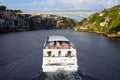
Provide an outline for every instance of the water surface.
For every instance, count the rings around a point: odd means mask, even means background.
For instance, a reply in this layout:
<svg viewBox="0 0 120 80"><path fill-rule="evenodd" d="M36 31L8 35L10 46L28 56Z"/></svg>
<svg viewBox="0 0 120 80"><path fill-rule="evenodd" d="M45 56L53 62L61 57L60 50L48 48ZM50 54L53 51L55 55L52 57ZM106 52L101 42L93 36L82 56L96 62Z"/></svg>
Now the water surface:
<svg viewBox="0 0 120 80"><path fill-rule="evenodd" d="M47 36L54 35L59 35L64 36L70 40L75 46L77 50L78 56L77 55L78 59L79 69L84 73L96 79L97 80L120 80L120 43L116 41L109 40L109 39L103 36L101 36L97 34L81 32L77 32L70 30L41 30L39 31L34 31L15 33L5 34L1 34L0 37L0 80L2 79L9 80L30 80L36 76L40 74L41 67L42 63L42 54L43 44Z"/></svg>

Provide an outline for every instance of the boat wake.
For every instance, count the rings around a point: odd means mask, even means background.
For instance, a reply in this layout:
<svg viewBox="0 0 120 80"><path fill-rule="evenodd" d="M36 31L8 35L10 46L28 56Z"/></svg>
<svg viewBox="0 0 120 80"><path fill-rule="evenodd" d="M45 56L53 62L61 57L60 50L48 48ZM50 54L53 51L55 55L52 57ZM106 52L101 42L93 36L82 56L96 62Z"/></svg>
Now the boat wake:
<svg viewBox="0 0 120 80"><path fill-rule="evenodd" d="M85 74L81 73L81 71L75 72L71 72L59 71L61 72L56 72L52 73L48 72L47 73L41 72L41 74L33 79L31 80L95 80L95 79Z"/></svg>

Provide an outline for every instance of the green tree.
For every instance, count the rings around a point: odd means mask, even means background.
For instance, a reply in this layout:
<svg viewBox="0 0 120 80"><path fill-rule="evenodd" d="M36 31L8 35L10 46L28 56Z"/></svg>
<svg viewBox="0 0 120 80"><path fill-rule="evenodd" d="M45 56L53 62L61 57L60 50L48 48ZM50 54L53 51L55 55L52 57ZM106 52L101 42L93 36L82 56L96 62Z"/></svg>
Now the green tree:
<svg viewBox="0 0 120 80"><path fill-rule="evenodd" d="M4 5L0 6L0 10L6 10L6 6L2 6Z"/></svg>
<svg viewBox="0 0 120 80"><path fill-rule="evenodd" d="M120 16L119 16L112 21L109 29L109 33L115 33L120 30Z"/></svg>
<svg viewBox="0 0 120 80"><path fill-rule="evenodd" d="M15 10L17 9L11 11L14 11L12 12L18 13L22 13L22 11L20 10Z"/></svg>

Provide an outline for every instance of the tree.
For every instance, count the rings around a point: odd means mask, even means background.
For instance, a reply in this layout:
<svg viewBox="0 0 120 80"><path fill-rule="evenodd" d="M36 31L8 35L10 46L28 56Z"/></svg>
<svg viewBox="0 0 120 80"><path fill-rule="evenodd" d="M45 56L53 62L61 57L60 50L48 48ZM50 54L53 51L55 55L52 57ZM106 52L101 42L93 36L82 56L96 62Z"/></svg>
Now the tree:
<svg viewBox="0 0 120 80"><path fill-rule="evenodd" d="M2 6L4 5L0 6L0 10L6 10L6 6Z"/></svg>
<svg viewBox="0 0 120 80"><path fill-rule="evenodd" d="M17 9L11 11L14 11L12 12L18 13L22 13L22 11L20 10L15 10Z"/></svg>

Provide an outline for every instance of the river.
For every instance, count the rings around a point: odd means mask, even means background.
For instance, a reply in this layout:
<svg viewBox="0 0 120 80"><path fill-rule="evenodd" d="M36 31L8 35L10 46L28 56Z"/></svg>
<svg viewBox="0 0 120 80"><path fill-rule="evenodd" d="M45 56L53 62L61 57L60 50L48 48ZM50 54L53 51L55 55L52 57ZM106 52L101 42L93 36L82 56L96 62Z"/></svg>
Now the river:
<svg viewBox="0 0 120 80"><path fill-rule="evenodd" d="M42 52L43 44L47 36L54 35L60 35L64 36L70 40L75 46L77 50L79 68L83 73L88 75L92 77L97 80L120 80L120 43L116 41L111 40L103 36L97 34L81 32L77 32L70 30L37 30L39 31L20 32L16 33L2 34L0 36L0 80L30 80L35 77L39 75L41 70L42 60Z"/></svg>

